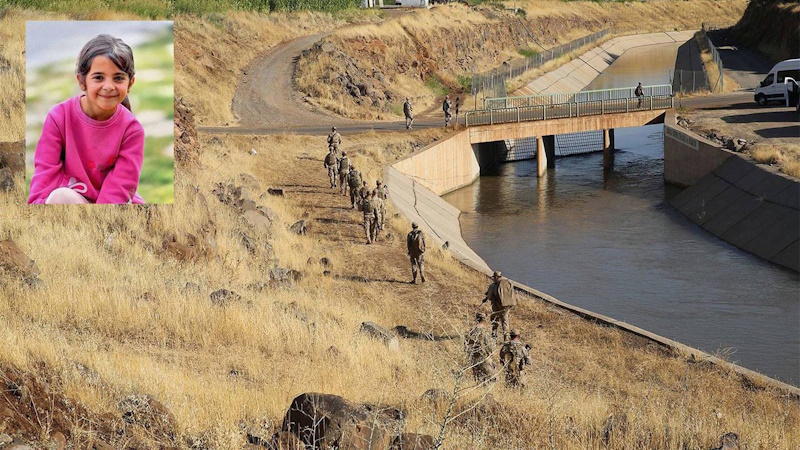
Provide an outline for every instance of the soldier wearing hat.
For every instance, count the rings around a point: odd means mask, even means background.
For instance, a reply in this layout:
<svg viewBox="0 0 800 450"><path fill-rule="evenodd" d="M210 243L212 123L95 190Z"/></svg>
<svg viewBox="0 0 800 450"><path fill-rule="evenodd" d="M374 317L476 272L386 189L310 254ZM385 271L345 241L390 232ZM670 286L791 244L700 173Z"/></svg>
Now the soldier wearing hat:
<svg viewBox="0 0 800 450"><path fill-rule="evenodd" d="M350 171L347 177L347 181L350 191L350 195L351 207L355 209L359 193L359 189L362 183L362 178L360 172L359 173L351 163L350 167Z"/></svg>
<svg viewBox="0 0 800 450"><path fill-rule="evenodd" d="M330 188L336 188L336 172L337 160L333 148L329 148L329 152L326 156L324 160L324 166L328 172L328 176L330 184Z"/></svg>
<svg viewBox="0 0 800 450"><path fill-rule="evenodd" d="M386 205L387 193L380 180L376 180L376 185L377 195L380 200L379 220L379 224L378 230L382 231L385 225L386 211Z"/></svg>
<svg viewBox="0 0 800 450"><path fill-rule="evenodd" d="M415 284L416 282L418 270L423 284L426 280L424 274L424 255L426 243L425 238L418 226L418 225L415 221L412 225L412 231L407 234L407 253L410 258L412 271L412 277L411 284Z"/></svg>
<svg viewBox="0 0 800 450"><path fill-rule="evenodd" d="M381 229L380 224L382 218L383 200L379 197L377 189L374 189L369 200L372 203L374 211L373 217L373 221L371 225L371 233L373 241L377 241Z"/></svg>
<svg viewBox="0 0 800 450"><path fill-rule="evenodd" d="M481 383L495 381L495 367L491 357L494 351L494 341L486 328L486 315L479 311L475 316L475 326L466 333L464 340L464 349L472 369L475 380Z"/></svg>
<svg viewBox="0 0 800 450"><path fill-rule="evenodd" d="M443 102L442 107L444 113L445 119L445 127L449 126L450 121L452 117L452 103L448 95L447 94Z"/></svg>
<svg viewBox="0 0 800 450"><path fill-rule="evenodd" d="M530 365L529 350L531 345L523 344L520 339L520 333L516 330L511 330L510 335L510 340L503 344L500 351L500 360L505 370L505 375L506 385L512 387L525 387L522 381L523 371L526 365Z"/></svg>
<svg viewBox="0 0 800 450"><path fill-rule="evenodd" d="M329 147L329 149L333 149L334 156L337 153L342 142L341 137L335 126L333 126L330 133L327 138L327 142Z"/></svg>
<svg viewBox="0 0 800 450"><path fill-rule="evenodd" d="M406 129L411 129L413 122L413 108L408 97L406 97L403 107L404 114L406 121Z"/></svg>
<svg viewBox="0 0 800 450"><path fill-rule="evenodd" d="M491 315L492 329L492 336L497 340L497 329L502 327L504 341L508 338L509 320L509 312L516 304L513 287L507 279L503 278L501 272L495 271L492 277L493 282L489 286L481 304L490 301L492 311Z"/></svg>
<svg viewBox="0 0 800 450"><path fill-rule="evenodd" d="M340 188L340 192L347 196L347 190L348 186L347 179L350 167L350 162L347 157L346 152L342 151L342 157L338 161L338 172Z"/></svg>

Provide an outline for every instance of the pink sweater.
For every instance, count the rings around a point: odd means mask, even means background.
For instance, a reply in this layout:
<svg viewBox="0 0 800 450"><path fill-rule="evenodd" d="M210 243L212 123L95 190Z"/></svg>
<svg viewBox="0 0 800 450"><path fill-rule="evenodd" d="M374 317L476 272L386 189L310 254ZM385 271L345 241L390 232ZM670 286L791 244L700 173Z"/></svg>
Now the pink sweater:
<svg viewBox="0 0 800 450"><path fill-rule="evenodd" d="M52 191L60 187L69 187L82 195L92 203L104 204L145 203L136 192L143 161L144 145L144 130L131 112L119 104L114 114L105 121L92 120L82 111L79 96L67 100L53 107L48 114L44 124L41 137L37 145L34 158L35 170L32 179L28 203L43 204Z"/></svg>

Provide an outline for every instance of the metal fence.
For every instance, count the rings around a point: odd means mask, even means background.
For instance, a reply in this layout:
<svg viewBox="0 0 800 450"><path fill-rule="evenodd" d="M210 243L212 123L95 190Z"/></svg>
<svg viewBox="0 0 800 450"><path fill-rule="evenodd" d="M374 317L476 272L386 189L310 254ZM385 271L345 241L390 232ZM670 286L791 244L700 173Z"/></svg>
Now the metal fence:
<svg viewBox="0 0 800 450"><path fill-rule="evenodd" d="M493 97L501 97L506 95L505 86L505 81L523 74L527 71L541 66L546 63L602 38L612 31L607 29L572 41L568 43L522 58L506 63L501 67L479 74L473 74L471 78L471 95L476 95L480 92Z"/></svg>
<svg viewBox="0 0 800 450"><path fill-rule="evenodd" d="M634 98L636 87L624 88L583 91L571 93L562 93L527 96L511 97L489 98L484 99L483 109L496 109L527 106L535 106L594 101L630 98ZM643 92L644 96L669 96L673 94L673 86L668 84L661 85L643 86Z"/></svg>
<svg viewBox="0 0 800 450"><path fill-rule="evenodd" d="M707 31L715 28L706 28L712 26L705 23L703 23L701 30L701 36L712 56L714 62L717 66L719 74L718 78L709 89L713 92L722 92L724 87L723 66L722 60L716 47L707 35ZM711 80L709 80L709 84L711 84Z"/></svg>
<svg viewBox="0 0 800 450"><path fill-rule="evenodd" d="M465 114L465 126L487 125L503 123L520 122L598 115L610 113L618 113L673 108L673 97L665 95L654 95L637 98L626 98L565 103L546 105L526 106L470 111Z"/></svg>
<svg viewBox="0 0 800 450"><path fill-rule="evenodd" d="M712 90L706 71L695 71L675 69L671 75L673 92L682 94L700 92L708 92Z"/></svg>

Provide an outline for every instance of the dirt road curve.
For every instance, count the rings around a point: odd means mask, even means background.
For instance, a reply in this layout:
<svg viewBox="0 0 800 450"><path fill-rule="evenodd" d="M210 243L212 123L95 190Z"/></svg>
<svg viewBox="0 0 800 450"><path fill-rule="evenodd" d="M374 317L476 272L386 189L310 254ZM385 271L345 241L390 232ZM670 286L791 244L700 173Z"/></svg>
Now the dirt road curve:
<svg viewBox="0 0 800 450"><path fill-rule="evenodd" d="M743 90L748 90L753 91L765 77L769 70L772 68L773 64L757 52L748 49L731 37L728 30L716 30L708 33L713 43L718 49L724 68L724 73L739 84Z"/></svg>
<svg viewBox="0 0 800 450"><path fill-rule="evenodd" d="M245 69L246 74L241 77L233 100L233 111L240 119L241 125L245 127L285 128L301 125L318 124L327 117L335 120L337 124L351 121L314 109L303 101L301 94L297 93L293 85L293 75L296 63L302 51L311 47L329 32L301 37L280 45L266 55L255 59Z"/></svg>

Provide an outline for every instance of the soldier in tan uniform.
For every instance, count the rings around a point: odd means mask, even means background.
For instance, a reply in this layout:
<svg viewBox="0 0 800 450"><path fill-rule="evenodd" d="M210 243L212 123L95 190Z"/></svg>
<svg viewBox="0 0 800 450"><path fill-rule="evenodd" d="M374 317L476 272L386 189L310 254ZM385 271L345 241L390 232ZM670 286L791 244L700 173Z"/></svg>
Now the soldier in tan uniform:
<svg viewBox="0 0 800 450"><path fill-rule="evenodd" d="M380 197L378 189L374 189L372 192L371 200L375 208L375 221L373 225L373 241L377 241L379 235L382 228L382 223L385 210L384 201Z"/></svg>
<svg viewBox="0 0 800 450"><path fill-rule="evenodd" d="M464 340L464 350L468 358L476 381L482 383L495 381L495 367L491 357L495 346L494 341L485 326L486 318L485 313L479 312L475 315L476 325L466 333Z"/></svg>
<svg viewBox="0 0 800 450"><path fill-rule="evenodd" d="M356 208L356 204L358 199L359 190L362 183L361 176L360 174L351 163L350 170L347 180L350 191L350 199L352 208Z"/></svg>
<svg viewBox="0 0 800 450"><path fill-rule="evenodd" d="M347 179L348 173L349 175L350 162L346 155L346 152L342 151L342 157L338 161L338 173L340 189L340 192L347 196L347 190L348 186Z"/></svg>
<svg viewBox="0 0 800 450"><path fill-rule="evenodd" d="M373 200L374 196L367 196L362 198L361 205L361 210L363 213L363 223L365 230L367 240L366 244L371 244L373 241L376 224L376 205Z"/></svg>
<svg viewBox="0 0 800 450"><path fill-rule="evenodd" d="M388 194L386 190L382 184L380 180L376 181L376 189L378 193L378 198L381 200L380 205L379 230L380 231L384 230L386 215L386 201Z"/></svg>
<svg viewBox="0 0 800 450"><path fill-rule="evenodd" d="M520 334L515 330L510 330L510 340L504 343L500 351L500 360L505 370L505 375L506 385L510 387L524 387L523 378L523 373L525 366L530 365L529 351L530 345L523 344L520 339Z"/></svg>
<svg viewBox="0 0 800 450"><path fill-rule="evenodd" d="M362 200L371 196L371 191L367 185L367 181L362 181L362 186L359 191L359 196L361 200Z"/></svg>
<svg viewBox="0 0 800 450"><path fill-rule="evenodd" d="M334 153L333 148L329 148L329 152L326 156L324 160L324 166L327 170L331 188L336 188L336 170L337 162L336 157Z"/></svg>
<svg viewBox="0 0 800 450"><path fill-rule="evenodd" d="M493 283L489 285L485 296L481 303L490 302L492 310L491 316L492 328L492 336L497 339L497 329L502 326L504 342L508 338L509 320L509 312L516 304L513 287L510 282L502 277L501 272L495 271L492 277Z"/></svg>
<svg viewBox="0 0 800 450"><path fill-rule="evenodd" d="M412 230L407 236L407 253L410 257L412 272L412 277L411 284L416 284L417 274L419 272L423 283L426 281L424 273L424 255L426 244L424 235L418 227L418 225L415 221L412 225Z"/></svg>
<svg viewBox="0 0 800 450"><path fill-rule="evenodd" d="M329 146L329 149L333 149L333 152L335 155L338 151L342 141L341 136L338 132L336 127L334 126L331 131L327 138L327 142Z"/></svg>

